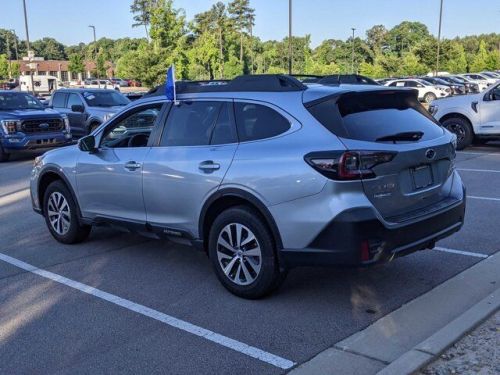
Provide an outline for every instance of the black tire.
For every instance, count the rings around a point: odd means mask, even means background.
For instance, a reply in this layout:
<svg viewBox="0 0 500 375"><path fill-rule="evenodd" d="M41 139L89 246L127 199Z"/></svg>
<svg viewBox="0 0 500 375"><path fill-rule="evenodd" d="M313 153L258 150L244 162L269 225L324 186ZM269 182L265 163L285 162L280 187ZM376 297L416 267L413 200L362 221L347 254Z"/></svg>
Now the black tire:
<svg viewBox="0 0 500 375"><path fill-rule="evenodd" d="M471 145L474 138L474 133L471 124L466 119L459 117L451 117L442 122L442 125L448 130L453 133L457 136L457 150L461 150Z"/></svg>
<svg viewBox="0 0 500 375"><path fill-rule="evenodd" d="M10 154L6 152L5 151L1 145L0 146L0 162L5 162L9 160L10 156Z"/></svg>
<svg viewBox="0 0 500 375"><path fill-rule="evenodd" d="M280 269L276 253L276 247L270 231L266 224L258 213L254 210L246 206L237 206L223 211L215 220L210 229L209 236L209 255L217 277L227 290L240 297L248 299L255 299L263 297L278 289L281 284L285 279L287 272ZM260 261L260 269L258 273L253 275L254 279L252 282L245 285L241 285L234 281L224 273L223 266L218 258L219 238L225 228L237 224L242 225L251 231L257 241L253 244L259 245L261 254ZM245 257L245 250L240 250L242 258L227 272L234 274L236 279L241 263L247 264L244 269L251 269L248 267L249 257ZM236 267L234 273L230 271ZM247 275L242 275L245 280Z"/></svg>
<svg viewBox="0 0 500 375"><path fill-rule="evenodd" d="M425 103L430 104L432 101L437 99L437 97L434 93L430 92L429 92L425 94L423 98Z"/></svg>
<svg viewBox="0 0 500 375"><path fill-rule="evenodd" d="M488 139L475 137L473 140L473 144L478 146L488 144L486 143L490 140Z"/></svg>
<svg viewBox="0 0 500 375"><path fill-rule="evenodd" d="M81 242L87 238L91 230L91 226L87 225L80 225L76 205L70 192L66 185L61 181L53 181L47 188L44 194L43 203L43 210L46 224L52 236L59 242L66 244L73 244ZM55 220L55 215L50 216L49 211L54 212L54 200L52 203L51 210L49 210L49 200L52 197L58 197L57 193L64 198L70 210L59 210L59 216L64 216L65 220L69 222L69 225L64 225L61 218L57 221L61 224L61 233L58 233L51 223L51 219Z"/></svg>

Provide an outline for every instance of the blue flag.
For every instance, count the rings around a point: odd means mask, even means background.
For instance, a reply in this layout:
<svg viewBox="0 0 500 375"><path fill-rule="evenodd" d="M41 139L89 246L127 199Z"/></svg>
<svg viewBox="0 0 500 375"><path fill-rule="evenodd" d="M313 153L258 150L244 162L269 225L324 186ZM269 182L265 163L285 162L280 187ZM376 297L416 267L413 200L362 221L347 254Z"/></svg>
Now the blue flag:
<svg viewBox="0 0 500 375"><path fill-rule="evenodd" d="M165 92L167 99L175 102L176 100L175 76L175 69L174 65L171 65L167 71L166 77Z"/></svg>

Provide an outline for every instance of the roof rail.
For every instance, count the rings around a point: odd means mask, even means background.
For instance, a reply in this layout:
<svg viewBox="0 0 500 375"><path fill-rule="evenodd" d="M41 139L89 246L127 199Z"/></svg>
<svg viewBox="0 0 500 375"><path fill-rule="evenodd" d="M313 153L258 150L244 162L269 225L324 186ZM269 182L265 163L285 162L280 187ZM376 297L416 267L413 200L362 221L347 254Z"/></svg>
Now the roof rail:
<svg viewBox="0 0 500 375"><path fill-rule="evenodd" d="M177 94L194 93L219 92L242 92L246 91L261 92L282 92L303 91L308 87L294 77L281 74L262 74L260 75L245 75L239 76L231 80L190 81L180 81L176 82L176 90ZM165 83L154 88L147 93L145 97L161 95L165 95Z"/></svg>

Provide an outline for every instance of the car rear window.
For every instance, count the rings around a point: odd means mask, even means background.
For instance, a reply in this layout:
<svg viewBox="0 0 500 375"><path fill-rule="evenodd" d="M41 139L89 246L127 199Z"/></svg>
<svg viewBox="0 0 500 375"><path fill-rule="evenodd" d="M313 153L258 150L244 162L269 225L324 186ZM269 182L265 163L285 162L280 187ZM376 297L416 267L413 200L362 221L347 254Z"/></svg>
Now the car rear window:
<svg viewBox="0 0 500 375"><path fill-rule="evenodd" d="M443 130L433 117L419 103L415 93L411 91L401 91L358 92L350 93L318 102L308 107L309 112L324 126L333 133L341 137L365 141L374 141L378 139L400 133L413 132L422 132L421 141L437 138L443 134Z"/></svg>

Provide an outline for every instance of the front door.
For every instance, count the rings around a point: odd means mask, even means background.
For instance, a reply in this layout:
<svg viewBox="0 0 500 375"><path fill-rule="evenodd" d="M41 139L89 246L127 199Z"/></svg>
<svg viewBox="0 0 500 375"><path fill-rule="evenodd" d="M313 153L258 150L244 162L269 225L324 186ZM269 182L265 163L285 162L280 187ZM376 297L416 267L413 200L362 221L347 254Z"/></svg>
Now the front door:
<svg viewBox="0 0 500 375"><path fill-rule="evenodd" d="M500 84L492 89L486 94L484 99L480 104L479 109L481 120L481 128L483 133L490 134L500 134Z"/></svg>
<svg viewBox="0 0 500 375"><path fill-rule="evenodd" d="M151 133L161 110L162 104L158 103L131 109L118 117L95 138L99 145L95 153L81 153L77 165L77 184L79 200L83 216L90 218L101 217L141 223L146 223L146 218L142 188L143 163L150 148L148 142Z"/></svg>
<svg viewBox="0 0 500 375"><path fill-rule="evenodd" d="M78 94L74 93L70 93L67 100L66 109L65 113L68 117L70 124L72 134L76 136L82 136L87 134L87 129L85 128L85 124L87 117L87 115L81 112L73 111L72 108L75 105L79 106L83 109L85 108L84 104L81 98Z"/></svg>
<svg viewBox="0 0 500 375"><path fill-rule="evenodd" d="M177 230L196 235L198 228L198 219L203 203L220 185L231 163L238 145L233 116L232 102L216 101L191 101L172 106L158 147L152 147L144 162L144 198L148 223L166 230Z"/></svg>

